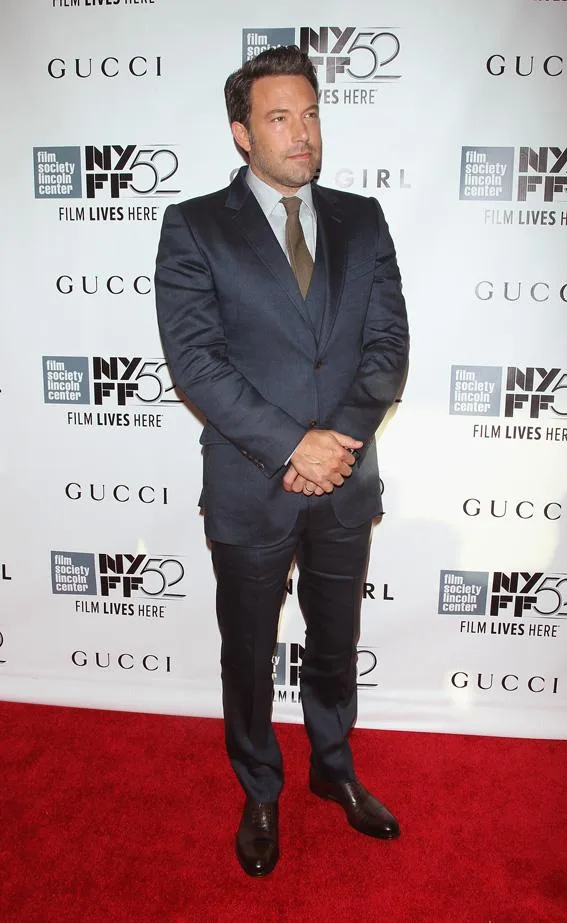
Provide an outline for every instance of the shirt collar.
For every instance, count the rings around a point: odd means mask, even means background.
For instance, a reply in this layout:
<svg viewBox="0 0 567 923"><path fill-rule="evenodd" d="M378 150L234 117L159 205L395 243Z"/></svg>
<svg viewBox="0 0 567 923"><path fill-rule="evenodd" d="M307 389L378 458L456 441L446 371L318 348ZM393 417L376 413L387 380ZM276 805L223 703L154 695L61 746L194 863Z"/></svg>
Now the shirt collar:
<svg viewBox="0 0 567 923"><path fill-rule="evenodd" d="M258 201L262 210L267 217L272 213L274 209L280 202L282 197L281 193L259 178L249 167L246 173L245 180ZM307 183L300 188L295 194L309 209L312 214L315 214L313 203L311 183Z"/></svg>

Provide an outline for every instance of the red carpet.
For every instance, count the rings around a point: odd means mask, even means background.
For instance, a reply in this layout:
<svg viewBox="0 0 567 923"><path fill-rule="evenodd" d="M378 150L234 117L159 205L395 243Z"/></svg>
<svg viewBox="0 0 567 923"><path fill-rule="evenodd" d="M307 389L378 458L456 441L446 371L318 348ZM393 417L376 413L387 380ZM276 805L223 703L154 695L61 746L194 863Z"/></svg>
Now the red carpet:
<svg viewBox="0 0 567 923"><path fill-rule="evenodd" d="M565 789L566 742L356 730L352 736L360 777L397 813L403 828L401 840L386 843L359 836L346 825L340 808L311 797L305 785L308 750L302 727L279 726L288 779L281 801L281 860L273 875L260 881L246 878L233 856L233 840L242 800L223 751L221 722L213 720L0 703L3 748L0 848L1 923L227 923L334 923L553 923L567 921L567 849Z"/></svg>

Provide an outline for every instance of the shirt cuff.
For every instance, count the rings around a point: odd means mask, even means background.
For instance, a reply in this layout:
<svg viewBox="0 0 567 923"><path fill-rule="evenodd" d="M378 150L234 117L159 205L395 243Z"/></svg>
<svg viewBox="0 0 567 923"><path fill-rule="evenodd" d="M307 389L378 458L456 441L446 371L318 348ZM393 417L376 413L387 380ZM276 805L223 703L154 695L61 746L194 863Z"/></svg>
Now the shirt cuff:
<svg viewBox="0 0 567 923"><path fill-rule="evenodd" d="M286 460L284 464L286 466L288 465L299 444L299 442Z"/></svg>

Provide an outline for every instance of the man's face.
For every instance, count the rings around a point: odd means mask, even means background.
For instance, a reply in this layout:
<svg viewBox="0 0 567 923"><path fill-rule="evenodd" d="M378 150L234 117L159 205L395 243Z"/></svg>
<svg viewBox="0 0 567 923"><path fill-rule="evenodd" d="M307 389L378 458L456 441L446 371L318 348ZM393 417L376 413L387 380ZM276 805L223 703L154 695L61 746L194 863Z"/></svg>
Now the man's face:
<svg viewBox="0 0 567 923"><path fill-rule="evenodd" d="M285 196L294 195L300 187L311 181L321 163L321 138L317 98L314 89L304 76L277 75L258 78L252 84L250 97L251 109L248 129L239 122L232 123L233 135L236 141L249 155L250 167L257 176Z"/></svg>

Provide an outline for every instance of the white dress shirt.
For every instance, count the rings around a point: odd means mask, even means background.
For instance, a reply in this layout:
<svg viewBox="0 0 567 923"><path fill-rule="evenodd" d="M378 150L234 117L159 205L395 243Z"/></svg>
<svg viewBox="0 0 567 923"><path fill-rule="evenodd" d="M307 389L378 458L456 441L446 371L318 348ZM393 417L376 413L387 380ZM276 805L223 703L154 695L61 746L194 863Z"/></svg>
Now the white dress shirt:
<svg viewBox="0 0 567 923"><path fill-rule="evenodd" d="M285 240L285 230L287 214L281 200L282 194L260 179L249 167L246 174L246 182L255 196L277 239L289 261ZM309 183L301 187L295 194L301 201L299 216L307 246L313 260L315 256L317 221L313 204L311 184Z"/></svg>

